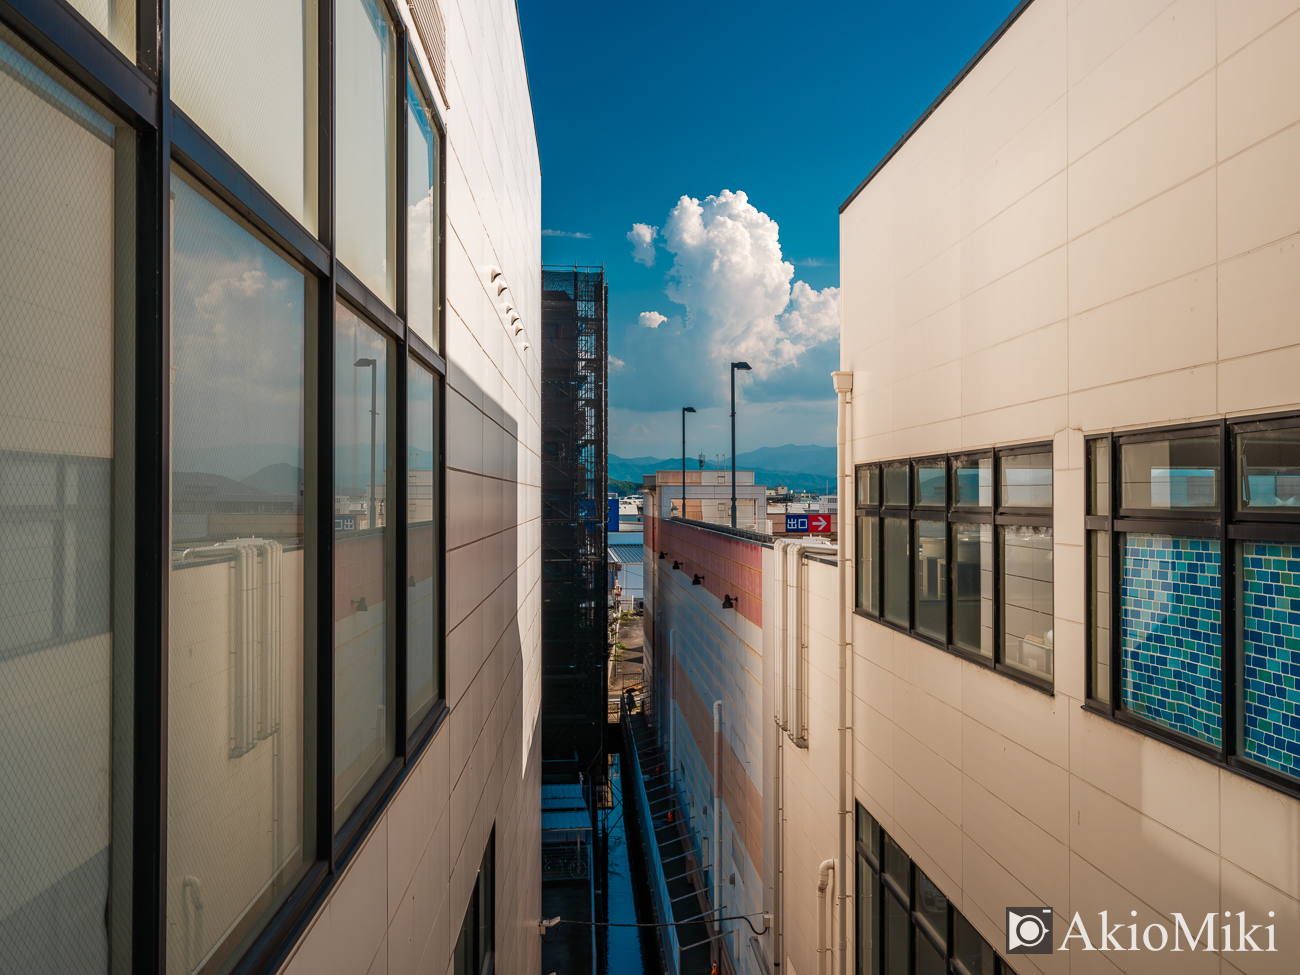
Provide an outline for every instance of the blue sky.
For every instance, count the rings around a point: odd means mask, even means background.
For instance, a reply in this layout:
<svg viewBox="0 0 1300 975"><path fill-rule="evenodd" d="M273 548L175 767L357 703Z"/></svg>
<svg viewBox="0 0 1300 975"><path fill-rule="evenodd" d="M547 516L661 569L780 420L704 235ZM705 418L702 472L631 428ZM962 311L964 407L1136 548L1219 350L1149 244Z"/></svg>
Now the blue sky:
<svg viewBox="0 0 1300 975"><path fill-rule="evenodd" d="M693 405L701 412L688 420L689 453L729 451L728 364L731 358L749 358L756 371L738 381L737 448L835 442L835 405L828 372L837 368L838 206L1012 11L1015 0L950 0L801 4L732 0L638 3L585 0L518 0L542 160L544 263L605 265L610 279L610 452L623 456L672 456L680 451L680 406ZM642 223L640 263L627 236Z"/></svg>

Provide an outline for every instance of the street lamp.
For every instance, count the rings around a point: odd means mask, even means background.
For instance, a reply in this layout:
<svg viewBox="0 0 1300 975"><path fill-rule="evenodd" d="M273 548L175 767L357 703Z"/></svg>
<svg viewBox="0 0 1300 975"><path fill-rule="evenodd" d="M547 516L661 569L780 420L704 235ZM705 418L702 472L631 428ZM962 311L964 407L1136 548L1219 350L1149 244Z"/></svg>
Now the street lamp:
<svg viewBox="0 0 1300 975"><path fill-rule="evenodd" d="M358 368L370 367L371 371L371 397L370 418L371 422L370 439L370 473L368 507L368 528L372 529L376 528L376 493L375 489L376 437L376 400L377 378L377 360L373 358L359 358L353 365Z"/></svg>
<svg viewBox="0 0 1300 975"><path fill-rule="evenodd" d="M686 454L685 450L686 440L686 413L696 413L694 407L682 407L682 507L681 516L684 520L685 515L686 501L686 481L685 477L686 465Z"/></svg>
<svg viewBox="0 0 1300 975"><path fill-rule="evenodd" d="M736 473L735 422L736 415L735 400L735 374L737 370L750 371L752 367L746 362L731 362L730 378L731 384L731 440L732 452L731 505L731 526L734 530L737 526Z"/></svg>

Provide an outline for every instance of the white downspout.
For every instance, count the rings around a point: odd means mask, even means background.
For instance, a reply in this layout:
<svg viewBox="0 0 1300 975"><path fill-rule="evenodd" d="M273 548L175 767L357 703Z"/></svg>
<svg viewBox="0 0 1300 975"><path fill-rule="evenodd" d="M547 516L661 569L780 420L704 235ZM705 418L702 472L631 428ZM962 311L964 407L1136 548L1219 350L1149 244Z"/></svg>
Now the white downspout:
<svg viewBox="0 0 1300 975"><path fill-rule="evenodd" d="M838 456L841 478L838 502L838 568L840 579L840 602L838 643L840 695L839 750L839 861L844 867L844 877L839 886L839 951L841 975L847 972L847 898L849 814L848 803L848 754L850 734L849 715L852 690L848 670L849 648L848 642L849 626L848 609L852 603L848 568L849 526L848 513L852 510L852 469L848 464L848 439L850 395L853 385L853 373L849 371L833 372L834 387L838 397Z"/></svg>
<svg viewBox="0 0 1300 975"><path fill-rule="evenodd" d="M826 891L832 879L836 864L835 859L826 859L820 863L818 885L818 926L817 937L818 967L819 975L827 975L827 959L831 949L827 943L830 939L826 937L825 928L826 920Z"/></svg>
<svg viewBox="0 0 1300 975"><path fill-rule="evenodd" d="M713 874L713 908L715 915L715 932L717 936L714 940L713 960L720 963L722 930L720 897L721 893L722 847L720 832L720 781L721 775L720 762L721 714L722 700L716 700L713 704L714 763L712 844Z"/></svg>

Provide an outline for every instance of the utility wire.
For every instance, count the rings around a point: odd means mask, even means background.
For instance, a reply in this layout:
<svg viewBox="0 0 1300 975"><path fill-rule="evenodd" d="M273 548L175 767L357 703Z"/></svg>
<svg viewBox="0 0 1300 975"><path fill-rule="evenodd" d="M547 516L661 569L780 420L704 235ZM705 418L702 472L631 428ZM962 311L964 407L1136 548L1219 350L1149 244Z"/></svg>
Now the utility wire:
<svg viewBox="0 0 1300 975"><path fill-rule="evenodd" d="M701 924L706 923L707 914L702 917L684 921L635 923L625 922L600 922L559 918L553 926L557 928L562 925L574 925L600 927L653 928L674 927L689 924ZM750 918L762 916L761 912L750 915L726 916L714 919L718 922L733 920L744 920L755 934L761 936L767 928L760 930L754 926Z"/></svg>

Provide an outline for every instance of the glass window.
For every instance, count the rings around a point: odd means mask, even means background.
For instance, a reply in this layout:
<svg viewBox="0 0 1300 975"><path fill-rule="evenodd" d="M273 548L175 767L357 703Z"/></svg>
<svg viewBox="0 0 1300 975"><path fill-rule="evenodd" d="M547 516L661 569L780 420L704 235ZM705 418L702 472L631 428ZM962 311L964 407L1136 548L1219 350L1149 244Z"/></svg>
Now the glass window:
<svg viewBox="0 0 1300 975"><path fill-rule="evenodd" d="M1241 510L1273 510L1290 508L1300 511L1300 427L1237 434L1237 451L1239 476L1238 493L1238 505Z"/></svg>
<svg viewBox="0 0 1300 975"><path fill-rule="evenodd" d="M864 846L878 862L880 855L880 829L874 817L859 804L856 804L856 816L857 842Z"/></svg>
<svg viewBox="0 0 1300 975"><path fill-rule="evenodd" d="M396 74L394 29L382 4L376 0L338 0L335 7L336 175L337 198L336 231L338 257L360 281L391 307L395 305L396 237Z"/></svg>
<svg viewBox="0 0 1300 975"><path fill-rule="evenodd" d="M1238 672L1242 690L1241 725L1241 753L1247 758L1300 780L1300 624L1300 544L1278 544L1241 541L1238 545L1239 637L1240 654Z"/></svg>
<svg viewBox="0 0 1300 975"><path fill-rule="evenodd" d="M1110 639L1111 615L1111 561L1110 554L1111 536L1109 532L1090 532L1088 538L1091 579L1089 696L1104 703L1111 703L1111 643Z"/></svg>
<svg viewBox="0 0 1300 975"><path fill-rule="evenodd" d="M936 461L919 462L915 465L916 493L914 505L928 507L943 507L946 503L946 463L943 459Z"/></svg>
<svg viewBox="0 0 1300 975"><path fill-rule="evenodd" d="M915 975L946 975L947 969L945 957L942 951L933 944L919 927L914 929L914 936L916 944Z"/></svg>
<svg viewBox="0 0 1300 975"><path fill-rule="evenodd" d="M1219 540L1138 533L1122 534L1122 613L1123 705L1131 711L1174 731L1216 746L1221 742L1221 564Z"/></svg>
<svg viewBox="0 0 1300 975"><path fill-rule="evenodd" d="M859 515L856 519L856 603L858 608L874 615L879 615L879 547L880 519L874 515Z"/></svg>
<svg viewBox="0 0 1300 975"><path fill-rule="evenodd" d="M438 378L412 359L408 362L407 475L408 533L407 556L407 735L411 735L442 695L440 684L440 659L441 643L439 553L441 549L438 478L440 462L439 438L441 397Z"/></svg>
<svg viewBox="0 0 1300 975"><path fill-rule="evenodd" d="M25 44L0 27L0 403L0 734L0 860L0 971L102 973L109 969L110 941L130 933L131 748L133 561L134 266L134 133L71 86Z"/></svg>
<svg viewBox="0 0 1300 975"><path fill-rule="evenodd" d="M884 482L884 504L891 506L909 506L909 465L905 462L885 465L883 474Z"/></svg>
<svg viewBox="0 0 1300 975"><path fill-rule="evenodd" d="M1159 510L1215 510L1219 507L1220 449L1219 434L1214 434L1125 444L1120 445L1120 465L1122 473L1122 507L1126 509Z"/></svg>
<svg viewBox="0 0 1300 975"><path fill-rule="evenodd" d="M1089 481L1088 514L1102 516L1110 515L1111 487L1111 464L1109 439L1101 438L1088 441Z"/></svg>
<svg viewBox="0 0 1300 975"><path fill-rule="evenodd" d="M903 626L909 626L908 591L909 582L908 547L909 521L902 518L884 518L884 562L883 589L884 614L887 619Z"/></svg>
<svg viewBox="0 0 1300 975"><path fill-rule="evenodd" d="M914 521L915 546L914 585L915 629L925 635L947 643L947 600L948 592L947 549L947 528L945 522L929 521Z"/></svg>
<svg viewBox="0 0 1300 975"><path fill-rule="evenodd" d="M462 923L454 953L454 975L480 975L486 970L494 955L495 903L495 860L493 835L489 840Z"/></svg>
<svg viewBox="0 0 1300 975"><path fill-rule="evenodd" d="M909 896L909 892L911 861L904 850L887 834L882 834L882 842L884 854L882 867L884 875L892 879L903 893L905 898Z"/></svg>
<svg viewBox="0 0 1300 975"><path fill-rule="evenodd" d="M393 588L394 559L386 508L387 486L392 483L393 461L388 446L394 439L389 398L392 387L392 342L339 302L335 317L335 496L334 500L335 624L335 828L343 823L394 755L395 642L392 627L387 624L387 595Z"/></svg>
<svg viewBox="0 0 1300 975"><path fill-rule="evenodd" d="M979 507L990 507L992 503L993 486L992 469L993 461L991 457L969 459L963 458L953 460L953 506L962 508Z"/></svg>
<svg viewBox="0 0 1300 975"><path fill-rule="evenodd" d="M988 524L957 524L953 525L953 555L955 570L955 596L953 608L953 644L963 649L991 657L993 652L993 526Z"/></svg>
<svg viewBox="0 0 1300 975"><path fill-rule="evenodd" d="M856 486L857 496L857 504L875 506L880 504L880 468L872 467L858 469Z"/></svg>
<svg viewBox="0 0 1300 975"><path fill-rule="evenodd" d="M167 898L167 971L217 970L255 936L313 859L304 841L315 758L304 719L308 662L315 654L304 655L304 455L305 325L314 296L304 273L246 229L178 170L173 172L172 405L172 525L169 639Z"/></svg>
<svg viewBox="0 0 1300 975"><path fill-rule="evenodd" d="M910 918L907 910L892 894L884 893L883 898L885 910L883 936L884 958L883 975L911 975L909 968L909 943L911 939L911 929Z"/></svg>
<svg viewBox="0 0 1300 975"><path fill-rule="evenodd" d="M316 0L172 0L170 27L172 96L177 105L309 231L317 232L318 170L318 17Z"/></svg>
<svg viewBox="0 0 1300 975"><path fill-rule="evenodd" d="M433 121L433 115L414 78L408 70L407 85L407 226L408 232L407 255L408 274L407 293L407 321L409 326L434 349L438 349L438 327L441 298L439 291L439 251L441 243L441 175L440 134Z"/></svg>
<svg viewBox="0 0 1300 975"><path fill-rule="evenodd" d="M857 912L855 919L856 975L872 975L876 970L875 950L879 940L879 902L877 874L873 871L865 858L859 853L856 857L857 874L855 891Z"/></svg>
<svg viewBox="0 0 1300 975"><path fill-rule="evenodd" d="M1018 507L1029 507L1050 508L1053 500L1053 453L1048 452L1003 455L998 458L1001 472L1001 506L1005 508Z"/></svg>
<svg viewBox="0 0 1300 975"><path fill-rule="evenodd" d="M913 907L919 918L929 929L932 935L940 945L946 945L948 935L947 928L948 900L934 883L918 868L916 872L916 902Z"/></svg>
<svg viewBox="0 0 1300 975"><path fill-rule="evenodd" d="M136 0L68 0L71 6L75 9L95 28L107 37L132 63L136 62L137 53Z"/></svg>
<svg viewBox="0 0 1300 975"><path fill-rule="evenodd" d="M1053 538L1051 528L999 526L1002 633L1001 638L1001 662L1032 676L1049 680L1053 677Z"/></svg>
<svg viewBox="0 0 1300 975"><path fill-rule="evenodd" d="M974 927L961 913L954 911L954 938L953 957L963 975L996 975L997 955L989 943L985 941Z"/></svg>

